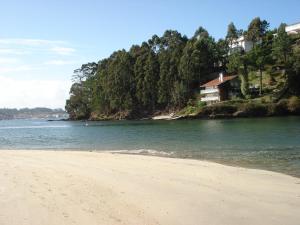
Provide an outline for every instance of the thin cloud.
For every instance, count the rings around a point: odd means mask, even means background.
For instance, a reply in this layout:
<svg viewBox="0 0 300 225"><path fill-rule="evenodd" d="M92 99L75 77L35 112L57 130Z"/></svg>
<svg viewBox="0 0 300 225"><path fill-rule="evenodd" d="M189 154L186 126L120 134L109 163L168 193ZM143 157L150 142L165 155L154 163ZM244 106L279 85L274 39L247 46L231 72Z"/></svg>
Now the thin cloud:
<svg viewBox="0 0 300 225"><path fill-rule="evenodd" d="M60 55L69 55L73 54L76 50L72 48L64 47L54 47L50 49L51 51Z"/></svg>
<svg viewBox="0 0 300 225"><path fill-rule="evenodd" d="M20 65L20 66L4 67L1 66L0 69L0 73L7 73L16 72L20 72L29 71L36 70L38 69L29 65Z"/></svg>
<svg viewBox="0 0 300 225"><path fill-rule="evenodd" d="M73 61L63 60L50 60L48 61L47 61L43 64L50 65L70 65L75 64L77 63Z"/></svg>
<svg viewBox="0 0 300 225"><path fill-rule="evenodd" d="M0 55L23 55L28 54L28 51L27 51L20 49L4 48L2 49L0 49Z"/></svg>
<svg viewBox="0 0 300 225"><path fill-rule="evenodd" d="M69 43L65 41L55 40L33 39L13 39L15 38L1 39L0 37L0 54L13 54L17 55L26 54L33 54L37 53L52 54L54 53L60 55L71 55L76 51L74 48L68 47Z"/></svg>
<svg viewBox="0 0 300 225"><path fill-rule="evenodd" d="M0 39L0 44L9 45L19 45L34 46L49 45L66 44L66 42L62 41L52 40L34 39L18 39L12 38L10 39Z"/></svg>
<svg viewBox="0 0 300 225"><path fill-rule="evenodd" d="M3 64L14 64L20 61L18 60L20 59L14 58L0 57L0 65Z"/></svg>

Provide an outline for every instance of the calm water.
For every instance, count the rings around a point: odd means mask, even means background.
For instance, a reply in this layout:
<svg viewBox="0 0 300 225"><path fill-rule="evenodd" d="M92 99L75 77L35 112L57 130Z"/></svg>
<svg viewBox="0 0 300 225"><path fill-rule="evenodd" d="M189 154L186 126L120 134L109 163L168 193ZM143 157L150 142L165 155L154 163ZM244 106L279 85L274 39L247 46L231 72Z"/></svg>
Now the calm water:
<svg viewBox="0 0 300 225"><path fill-rule="evenodd" d="M165 121L128 121L106 122L89 122L87 127L84 122L52 122L37 120L20 120L0 121L0 149L73 149L96 150L126 150L133 153L163 155L173 157L194 158L214 161L234 165L266 169L281 172L300 177L300 117L289 117L285 118L270 118L248 119L222 120Z"/></svg>

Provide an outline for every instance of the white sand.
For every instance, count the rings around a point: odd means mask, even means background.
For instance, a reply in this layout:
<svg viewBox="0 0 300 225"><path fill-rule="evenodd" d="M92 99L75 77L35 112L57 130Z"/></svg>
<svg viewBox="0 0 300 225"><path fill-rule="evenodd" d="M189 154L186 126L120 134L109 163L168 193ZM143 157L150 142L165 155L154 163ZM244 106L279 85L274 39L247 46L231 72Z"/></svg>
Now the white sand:
<svg viewBox="0 0 300 225"><path fill-rule="evenodd" d="M272 172L231 167L218 164L193 160L163 158L146 156L113 154L109 153L36 151L4 151L0 150L0 225L69 225L73 224L92 225L126 224L131 225L150 225L154 224L171 225L180 224L184 225L213 224L231 225L254 224L272 225L281 224L300 224L300 179Z"/></svg>
<svg viewBox="0 0 300 225"><path fill-rule="evenodd" d="M160 115L152 117L153 120L175 120L183 117L181 116L177 116L173 113L165 115Z"/></svg>

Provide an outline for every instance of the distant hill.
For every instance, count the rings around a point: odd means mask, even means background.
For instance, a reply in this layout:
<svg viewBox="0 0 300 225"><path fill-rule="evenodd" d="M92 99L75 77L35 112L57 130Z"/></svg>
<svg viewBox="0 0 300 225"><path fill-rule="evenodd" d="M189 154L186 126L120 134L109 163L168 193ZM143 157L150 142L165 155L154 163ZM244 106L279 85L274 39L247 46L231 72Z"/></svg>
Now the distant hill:
<svg viewBox="0 0 300 225"><path fill-rule="evenodd" d="M28 119L32 118L45 119L66 118L68 117L68 116L66 112L64 110L60 109L54 109L39 107L35 108L26 108L18 109L0 108L0 120L7 119Z"/></svg>

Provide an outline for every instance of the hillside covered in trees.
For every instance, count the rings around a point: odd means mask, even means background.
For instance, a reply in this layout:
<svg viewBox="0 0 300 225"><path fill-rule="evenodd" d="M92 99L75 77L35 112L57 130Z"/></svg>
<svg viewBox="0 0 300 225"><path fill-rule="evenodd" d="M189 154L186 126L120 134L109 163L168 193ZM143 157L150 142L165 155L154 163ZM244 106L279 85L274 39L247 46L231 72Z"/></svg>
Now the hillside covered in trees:
<svg viewBox="0 0 300 225"><path fill-rule="evenodd" d="M12 109L6 108L0 108L0 120L9 119L22 119L37 118L41 119L41 118L45 119L60 118L66 118L66 116L67 116L65 111L61 109L54 109L38 107L39 108L23 108L19 109L13 108Z"/></svg>
<svg viewBox="0 0 300 225"><path fill-rule="evenodd" d="M238 74L241 81L242 101L250 101L259 99L262 103L267 102L277 103L281 99L300 95L300 47L299 34L293 35L288 35L285 30L285 24L281 24L278 29L270 30L268 22L255 17L250 23L247 30L243 31L236 28L233 23L229 23L226 37L217 41L202 27L198 28L193 36L189 38L175 30L168 30L160 37L156 35L139 45L134 45L127 51L123 49L112 53L110 57L101 60L97 63L93 62L84 64L74 71L73 82L70 91L70 97L66 103L66 110L69 114L71 119L129 119L142 118L160 112L181 111L187 107L192 107L200 109L206 106L199 101L199 84L212 79L213 75L221 71L227 74ZM228 48L242 35L253 43L253 48L246 53L243 49L235 50ZM259 85L259 93L255 95L249 90L252 85Z"/></svg>

